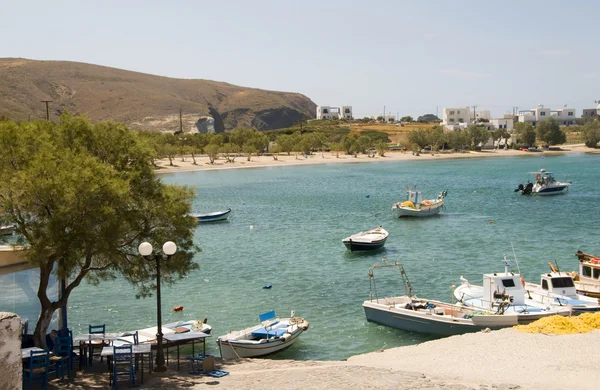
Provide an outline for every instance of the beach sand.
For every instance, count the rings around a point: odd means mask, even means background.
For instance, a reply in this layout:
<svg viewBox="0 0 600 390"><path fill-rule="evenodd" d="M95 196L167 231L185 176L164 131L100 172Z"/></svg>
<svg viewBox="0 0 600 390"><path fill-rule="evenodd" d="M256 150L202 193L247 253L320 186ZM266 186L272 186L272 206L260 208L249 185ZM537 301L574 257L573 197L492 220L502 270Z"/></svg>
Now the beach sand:
<svg viewBox="0 0 600 390"><path fill-rule="evenodd" d="M597 149L588 148L581 144L573 144L571 145L563 145L561 151L527 152L516 150L490 150L462 152L421 153L418 157L411 152L390 151L386 152L384 157L376 156L372 157L362 154L355 157L351 155L338 154L330 152L318 153L304 157L303 155L279 155L277 160L268 155L257 156L253 155L248 162L246 156L237 156L233 162L227 162L224 158L220 158L210 165L208 157L204 155L196 156L196 166L191 156L187 156L174 158L172 167L168 159L155 160L157 166L156 173L163 173L202 170L245 168L261 168L283 166L321 164L356 163L400 161L415 161L495 157L535 157L557 155L568 153L600 153Z"/></svg>

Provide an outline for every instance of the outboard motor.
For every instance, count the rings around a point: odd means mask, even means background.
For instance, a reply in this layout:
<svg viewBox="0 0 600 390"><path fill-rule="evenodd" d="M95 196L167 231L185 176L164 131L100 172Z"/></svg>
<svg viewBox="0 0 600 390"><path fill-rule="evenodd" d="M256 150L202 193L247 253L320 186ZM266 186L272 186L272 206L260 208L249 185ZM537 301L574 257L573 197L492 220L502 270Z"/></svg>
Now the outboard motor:
<svg viewBox="0 0 600 390"><path fill-rule="evenodd" d="M528 182L525 187L523 191L522 192L523 195L528 195L532 193L533 185L533 183L529 182Z"/></svg>
<svg viewBox="0 0 600 390"><path fill-rule="evenodd" d="M525 189L524 188L523 184L519 184L517 189L514 190L514 192L522 191L521 192Z"/></svg>

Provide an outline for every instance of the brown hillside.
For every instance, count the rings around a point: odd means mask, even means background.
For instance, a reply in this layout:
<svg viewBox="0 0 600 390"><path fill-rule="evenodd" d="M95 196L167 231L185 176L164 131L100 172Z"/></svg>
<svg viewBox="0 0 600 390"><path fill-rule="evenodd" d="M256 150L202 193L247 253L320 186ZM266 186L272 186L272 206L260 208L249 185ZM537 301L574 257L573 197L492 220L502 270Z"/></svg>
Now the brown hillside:
<svg viewBox="0 0 600 390"><path fill-rule="evenodd" d="M9 58L0 58L0 114L15 120L46 118L44 100L50 100L50 116L54 121L64 108L74 113L85 114L94 121L111 120L123 122L135 128L155 130L177 130L179 126L179 109L183 111L184 131L199 129L206 132L206 116L213 116L215 130L219 132L239 126L250 126L260 129L274 129L291 126L299 120L314 117L316 105L303 94L270 91L241 87L222 82L196 79L177 79L82 63L62 61L43 61Z"/></svg>

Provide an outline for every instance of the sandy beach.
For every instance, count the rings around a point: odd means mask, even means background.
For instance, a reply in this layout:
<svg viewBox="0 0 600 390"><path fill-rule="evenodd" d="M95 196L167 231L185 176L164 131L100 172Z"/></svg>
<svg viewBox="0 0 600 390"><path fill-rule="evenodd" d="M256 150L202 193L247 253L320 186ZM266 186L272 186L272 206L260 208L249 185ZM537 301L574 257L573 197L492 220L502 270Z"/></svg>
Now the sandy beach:
<svg viewBox="0 0 600 390"><path fill-rule="evenodd" d="M561 151L527 152L516 150L485 150L477 152L472 151L458 152L421 153L418 157L411 152L390 151L386 152L384 157L378 156L372 157L362 154L355 157L351 155L338 154L334 152L317 153L307 156L293 154L289 156L284 154L279 155L276 160L271 155L252 156L249 162L246 156L237 156L233 162L228 162L223 156L216 160L214 164L210 164L207 155L195 156L196 164L194 164L191 156L178 157L174 158L171 166L169 159L162 159L155 161L157 166L156 172L161 173L223 169L246 168L262 168L284 166L322 164L357 163L400 161L425 161L449 159L481 158L496 157L536 157L558 155L566 153L600 153L595 149L589 148L582 144L563 145Z"/></svg>

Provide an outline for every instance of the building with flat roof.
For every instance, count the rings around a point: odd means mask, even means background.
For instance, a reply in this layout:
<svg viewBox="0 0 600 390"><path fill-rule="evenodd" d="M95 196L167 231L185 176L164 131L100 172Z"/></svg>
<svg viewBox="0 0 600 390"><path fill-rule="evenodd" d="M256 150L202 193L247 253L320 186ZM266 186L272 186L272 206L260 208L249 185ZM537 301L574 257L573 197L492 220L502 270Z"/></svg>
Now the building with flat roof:
<svg viewBox="0 0 600 390"><path fill-rule="evenodd" d="M316 119L353 119L352 106L317 106L316 111Z"/></svg>
<svg viewBox="0 0 600 390"><path fill-rule="evenodd" d="M459 128L464 128L468 126L472 121L472 117L471 112L469 107L464 107L460 108L444 108L442 114L442 125L451 130Z"/></svg>
<svg viewBox="0 0 600 390"><path fill-rule="evenodd" d="M567 126L576 124L576 110L573 108L568 108L566 107L555 110L551 110L551 109L542 105L538 105L537 107L529 110L521 110L518 114L518 122L530 122L534 127L538 122L549 118L553 118L558 121L559 124Z"/></svg>

